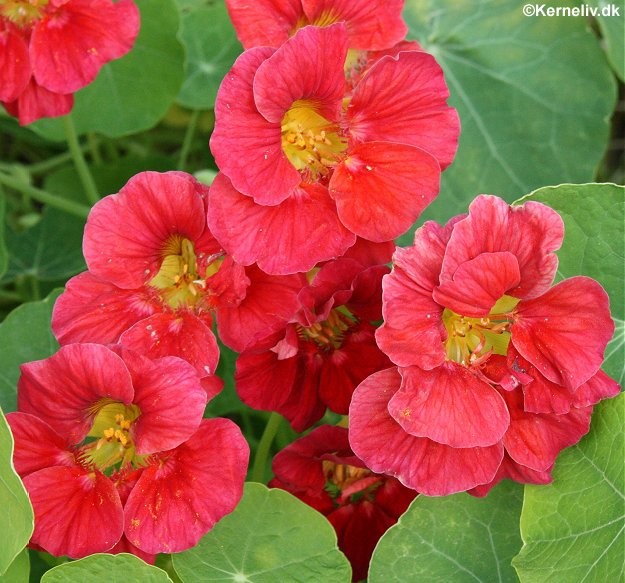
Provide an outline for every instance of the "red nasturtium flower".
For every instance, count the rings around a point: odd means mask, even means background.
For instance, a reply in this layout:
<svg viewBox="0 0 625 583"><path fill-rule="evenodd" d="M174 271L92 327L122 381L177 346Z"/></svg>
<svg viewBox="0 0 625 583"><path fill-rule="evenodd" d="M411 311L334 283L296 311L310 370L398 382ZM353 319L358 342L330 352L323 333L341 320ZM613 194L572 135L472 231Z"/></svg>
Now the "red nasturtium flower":
<svg viewBox="0 0 625 583"><path fill-rule="evenodd" d="M220 389L221 382L214 375L220 355L212 329L212 312L223 306L224 312L218 320L225 337L244 340L255 335L258 328L280 327L280 314L290 314L302 283L296 276L271 278L256 268L245 269L227 256L206 226L206 211L209 189L187 174L179 172L144 172L135 176L116 194L105 197L94 206L88 218L82 247L89 270L70 280L55 305L52 320L52 329L61 343L78 342L118 343L152 357L169 355L178 356L191 362L197 369L210 396ZM241 308L245 317L237 320L233 312L246 296L249 288L255 292ZM268 322L264 308L267 294L276 302Z"/></svg>
<svg viewBox="0 0 625 583"><path fill-rule="evenodd" d="M380 50L392 47L401 41L406 36L407 28L401 16L404 0L259 0L252 2L241 0L226 0L226 5L239 39L246 49L256 46L264 46L277 47L282 44L300 28L310 24L317 26L326 26L338 22L346 22L350 48L365 50Z"/></svg>
<svg viewBox="0 0 625 583"><path fill-rule="evenodd" d="M65 555L76 558L97 552L134 552L145 558L160 552L177 552L191 547L223 516L232 511L241 496L250 449L237 426L227 419L202 419L207 396L192 365L174 356L150 360L127 349L87 343L67 345L47 359L24 364L18 386L18 411L7 415L15 440L14 464L27 489L35 514L35 530L30 542L56 556Z"/></svg>
<svg viewBox="0 0 625 583"><path fill-rule="evenodd" d="M10 0L0 3L0 100L10 114L18 117L22 126L43 117L53 117L69 113L73 105L73 93L92 82L103 65L126 54L132 47L139 31L140 17L138 9L132 0L121 0L117 3L110 0Z"/></svg>
<svg viewBox="0 0 625 583"><path fill-rule="evenodd" d="M413 246L395 251L393 272L383 280L383 324L376 334L379 346L399 368L379 372L364 381L355 391L350 411L350 440L353 450L374 470L397 476L405 484L429 495L442 495L473 488L481 495L504 476L532 484L551 481L551 468L560 450L577 442L588 430L593 404L618 392L618 385L600 370L606 344L614 334L607 294L597 282L587 277L574 277L552 286L558 263L555 251L560 247L564 232L562 220L554 210L533 201L513 208L497 197L482 195L471 204L468 216L453 218L444 228L430 221L417 230Z"/></svg>
<svg viewBox="0 0 625 583"><path fill-rule="evenodd" d="M310 283L299 292L300 307L281 330L250 346L238 356L235 375L236 390L245 403L256 409L277 411L287 418L296 431L302 431L322 417L328 407L338 414L347 414L353 389L370 374L391 365L387 356L380 351L375 342L375 325L381 318L381 278L389 269L380 265L365 268L354 259L339 259L324 265L312 274Z"/></svg>
<svg viewBox="0 0 625 583"><path fill-rule="evenodd" d="M389 241L404 232L438 193L441 169L452 161L457 145L459 126L456 111L446 105L448 93L441 69L430 54L413 50L383 56L373 62L353 85L347 83L345 68L349 38L343 23L324 27L306 26L276 50L262 46L244 51L224 80L215 103L216 123L210 144L221 173L213 183L209 211L209 223L211 230L237 262L246 265L256 262L263 271L282 274L308 270L319 262L340 256L355 243L355 235L375 242Z"/></svg>
<svg viewBox="0 0 625 583"><path fill-rule="evenodd" d="M292 443L274 457L272 468L276 477L268 484L288 491L326 516L333 526L337 534L339 547L351 562L354 582L366 578L369 564L374 548L380 538L389 527L395 524L417 494L414 490L407 488L394 478L371 472L353 453L349 446L347 429L335 426L324 425Z"/></svg>

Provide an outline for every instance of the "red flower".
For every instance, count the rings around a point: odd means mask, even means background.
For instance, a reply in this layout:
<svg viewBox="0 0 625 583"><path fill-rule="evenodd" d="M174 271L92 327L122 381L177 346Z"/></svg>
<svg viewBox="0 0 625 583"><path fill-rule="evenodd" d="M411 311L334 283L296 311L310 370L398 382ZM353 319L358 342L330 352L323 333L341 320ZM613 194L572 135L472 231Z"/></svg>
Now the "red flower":
<svg viewBox="0 0 625 583"><path fill-rule="evenodd" d="M393 272L383 281L383 326L375 333L379 346L399 368L370 377L356 390L350 411L352 448L372 469L397 475L404 483L424 493L436 495L469 489L501 479L501 466L505 448L507 473L516 479L545 482L559 450L577 442L587 430L593 404L618 392L618 385L599 371L605 347L614 332L606 293L597 282L585 277L570 278L550 288L558 266L555 253L563 238L563 224L556 212L536 202L513 208L497 197L480 196L471 204L468 216L455 218L445 227L429 222L416 232L414 246L395 252ZM380 447L390 439L396 446L383 452ZM370 409L376 422L368 421Z"/></svg>
<svg viewBox="0 0 625 583"><path fill-rule="evenodd" d="M220 383L214 376L220 352L212 331L212 312L223 306L224 316L219 322L227 337L235 337L244 342L255 336L259 329L272 331L283 325L280 314L290 315L302 284L300 276L279 277L274 287L268 290L267 276L251 268L248 272L254 281L252 296L242 308L246 310L247 318L232 324L232 313L247 295L251 282L244 269L227 256L206 226L206 208L209 189L187 174L176 172L161 173L145 172L135 176L116 194L104 198L93 207L86 224L83 248L89 271L72 278L55 305L51 325L61 344L72 342L119 343L153 357L171 355L178 356L192 363L203 378L206 389L211 396L220 389ZM269 292L278 303L270 323L262 310L264 299Z"/></svg>
<svg viewBox="0 0 625 583"><path fill-rule="evenodd" d="M304 27L278 49L254 48L243 53L223 82L216 103L216 125L210 144L221 173L213 184L208 216L211 230L237 262L247 265L257 261L261 269L275 274L310 270L317 262L341 256L355 242L355 235L377 242L390 240L404 232L439 191L440 169L451 162L457 145L458 123L456 111L446 106L448 92L439 66L429 54L419 51L406 51L377 59L352 87L346 83L344 67L349 39L344 25L336 24L326 28Z"/></svg>
<svg viewBox="0 0 625 583"><path fill-rule="evenodd" d="M349 36L349 44L352 48L366 50L379 50L392 47L406 36L407 28L401 16L404 0L287 0L261 0L251 3L240 0L226 0L226 5L240 41L246 49L256 46L266 46L277 47L282 44L300 28L307 25L326 26L338 22L345 22Z"/></svg>
<svg viewBox="0 0 625 583"><path fill-rule="evenodd" d="M366 578L370 559L375 545L387 529L394 524L416 496L416 492L402 486L396 479L371 472L353 453L349 446L347 428L325 425L315 429L309 434L295 441L275 456L272 466L275 477L268 485L287 490L326 516L337 532L339 548L345 553L351 564L355 581Z"/></svg>
<svg viewBox="0 0 625 583"><path fill-rule="evenodd" d="M122 348L110 349L102 345L78 343L62 347L53 357L23 365L18 387L18 412L8 414L8 420L15 438L14 466L24 482L35 511L35 530L30 542L54 555L66 555L76 558L97 552L129 550L145 557L161 552L177 552L193 546L220 518L232 510L241 496L249 451L243 436L234 424L224 419L202 419L206 401L206 394L193 367L178 358L168 357L152 361Z"/></svg>
<svg viewBox="0 0 625 583"><path fill-rule="evenodd" d="M286 417L297 431L302 431L323 416L327 407L340 414L347 414L353 389L368 375L389 365L389 360L377 347L374 336L375 322L381 318L381 277L389 270L384 266L373 266L365 269L353 259L339 259L320 268L311 281L299 294L300 307L283 329L251 345L238 356L235 377L237 393L245 403L256 409L277 411Z"/></svg>
<svg viewBox="0 0 625 583"><path fill-rule="evenodd" d="M53 117L69 113L73 104L73 93L92 82L103 65L126 54L131 49L139 30L140 16L136 5L130 0L115 2L108 0L11 0L0 5L0 99L9 113L17 117L23 126L42 117Z"/></svg>

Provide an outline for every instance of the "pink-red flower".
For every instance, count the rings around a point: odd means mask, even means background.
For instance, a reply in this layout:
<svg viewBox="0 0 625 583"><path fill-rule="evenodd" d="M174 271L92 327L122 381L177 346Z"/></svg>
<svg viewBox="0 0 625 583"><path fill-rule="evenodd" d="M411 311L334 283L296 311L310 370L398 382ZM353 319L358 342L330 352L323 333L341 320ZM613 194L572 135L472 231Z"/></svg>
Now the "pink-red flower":
<svg viewBox="0 0 625 583"><path fill-rule="evenodd" d="M401 16L404 0L258 0L254 2L248 2L241 0L226 0L226 6L240 41L246 49L256 46L264 46L277 47L282 44L300 28L307 25L326 26L339 22L346 22L350 48L365 50L380 50L389 48L400 42L406 36L407 28Z"/></svg>
<svg viewBox="0 0 625 583"><path fill-rule="evenodd" d="M405 487L397 480L391 477L373 473L354 455L349 446L347 429L335 426L324 425L292 443L274 457L272 467L275 477L268 485L287 490L326 516L336 530L339 548L345 553L352 566L354 581L365 579L373 549L386 530L393 525L415 497L417 493Z"/></svg>
<svg viewBox="0 0 625 583"><path fill-rule="evenodd" d="M210 229L239 264L247 265L255 262L268 273L289 273L311 269L316 263L340 256L354 244L356 235L375 242L389 241L404 232L439 191L440 171L452 161L457 145L459 125L456 111L446 105L448 93L441 69L431 55L415 50L392 52L375 60L348 83L345 70L349 37L344 23L322 28L307 25L277 49L257 46L240 56L222 83L216 103L216 124L210 145L221 172L213 184L209 210Z"/></svg>
<svg viewBox="0 0 625 583"><path fill-rule="evenodd" d="M366 268L353 259L340 259L326 264L313 274L310 282L298 295L300 305L284 328L250 346L238 356L235 375L236 389L244 403L257 409L277 411L287 418L297 431L301 431L320 419L328 408L337 413L347 414L353 389L371 373L388 366L390 362L375 344L375 326L381 317L381 279L389 268L379 265Z"/></svg>
<svg viewBox="0 0 625 583"><path fill-rule="evenodd" d="M118 193L104 198L94 206L88 218L83 243L88 271L72 278L54 306L52 328L61 343L76 342L118 343L153 357L169 355L179 356L192 363L201 375L206 389L212 396L221 386L214 374L220 355L212 329L212 313L220 307L225 311L218 320L224 336L242 343L259 333L259 329L272 331L282 326L281 315L290 314L296 303L296 295L303 284L298 276L271 278L253 267L246 270L226 255L205 224L209 189L187 174L178 172L143 172L133 177ZM264 309L265 296L269 294L275 303L270 319ZM244 317L237 319L233 312L246 299L241 308Z"/></svg>
<svg viewBox="0 0 625 583"><path fill-rule="evenodd" d="M399 368L382 371L366 380L355 392L350 411L350 441L355 452L374 470L397 476L404 483L426 494L440 495L481 486L480 494L504 476L531 483L549 482L551 468L560 450L577 442L587 431L593 404L618 392L617 384L600 371L605 348L614 331L607 294L597 282L587 277L574 277L552 286L558 263L555 253L563 239L563 222L554 210L533 201L513 208L497 197L480 196L471 204L468 216L453 218L445 228L429 221L415 233L414 246L395 252L393 272L383 280L383 324L375 335L380 347Z"/></svg>
<svg viewBox="0 0 625 583"><path fill-rule="evenodd" d="M148 558L160 552L177 552L191 547L223 516L231 511L241 497L249 450L237 426L225 419L202 419L207 397L193 366L174 356L151 360L123 348L78 342L62 348L50 358L25 364L18 385L18 412L7 415L15 440L14 464L27 489L35 514L35 530L30 543L57 556L66 555L75 558L98 552L127 550Z"/></svg>
<svg viewBox="0 0 625 583"><path fill-rule="evenodd" d="M69 113L73 105L73 93L92 82L103 65L126 54L131 48L139 31L140 17L138 9L132 0L121 0L117 3L110 0L9 0L0 4L0 100L10 114L18 117L22 126L43 117L53 117Z"/></svg>

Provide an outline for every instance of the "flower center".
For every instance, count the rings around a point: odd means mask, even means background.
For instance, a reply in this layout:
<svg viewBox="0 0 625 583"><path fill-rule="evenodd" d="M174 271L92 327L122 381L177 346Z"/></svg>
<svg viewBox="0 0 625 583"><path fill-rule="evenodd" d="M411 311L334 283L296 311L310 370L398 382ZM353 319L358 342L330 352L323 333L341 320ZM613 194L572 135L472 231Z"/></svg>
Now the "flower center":
<svg viewBox="0 0 625 583"><path fill-rule="evenodd" d="M325 177L340 159L347 146L346 140L340 136L338 126L317 113L306 101L296 101L284 116L281 126L282 136L282 149L291 163L297 170L308 173L316 180L320 177Z"/></svg>
<svg viewBox="0 0 625 583"><path fill-rule="evenodd" d="M493 354L506 355L510 338L509 330L512 323L513 311L519 300L509 296L502 296L493 307L488 316L479 318L468 317L458 314L447 308L443 311L442 319L447 331L447 338L445 346L448 359L467 366L475 365L485 361Z"/></svg>
<svg viewBox="0 0 625 583"><path fill-rule="evenodd" d="M313 342L320 348L324 350L331 350L341 348L346 332L358 323L357 319L344 305L331 310L326 320L315 323L308 327L298 326L297 329L299 337L306 341Z"/></svg>
<svg viewBox="0 0 625 583"><path fill-rule="evenodd" d="M142 457L135 454L135 446L130 431L134 421L140 416L140 409L135 405L126 405L122 403L105 399L93 407L96 412L92 426L87 436L95 439L79 448L81 459L89 465L94 465L99 469L103 471L114 466L126 467L131 463L140 466Z"/></svg>
<svg viewBox="0 0 625 583"><path fill-rule="evenodd" d="M0 4L0 17L6 18L17 26L23 28L31 25L42 17L45 8L49 0L3 0Z"/></svg>
<svg viewBox="0 0 625 583"><path fill-rule="evenodd" d="M381 483L381 480L368 469L344 464L339 464L329 460L322 460L322 470L326 479L325 489L331 497L335 500L338 505L346 502L353 503L374 492Z"/></svg>

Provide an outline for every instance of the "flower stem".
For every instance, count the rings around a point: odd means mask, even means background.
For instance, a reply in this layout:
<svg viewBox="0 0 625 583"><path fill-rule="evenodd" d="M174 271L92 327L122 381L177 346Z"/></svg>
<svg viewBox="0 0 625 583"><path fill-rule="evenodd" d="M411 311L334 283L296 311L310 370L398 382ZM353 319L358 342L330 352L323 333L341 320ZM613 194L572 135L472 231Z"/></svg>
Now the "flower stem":
<svg viewBox="0 0 625 583"><path fill-rule="evenodd" d="M71 214L82 218L86 218L90 210L87 206L59 197L48 192L34 187L8 175L0 172L0 183L23 193L40 202L59 209Z"/></svg>
<svg viewBox="0 0 625 583"><path fill-rule="evenodd" d="M62 117L67 142L77 171L88 201L91 204L95 204L100 198L92 175L87 165L80 145L78 139L72 119L70 115L66 115Z"/></svg>
<svg viewBox="0 0 625 583"><path fill-rule="evenodd" d="M184 137L178 163L178 170L184 171L187 161L188 156L200 116L201 111L197 109L192 111Z"/></svg>
<svg viewBox="0 0 625 583"><path fill-rule="evenodd" d="M282 418L277 412L272 412L268 420L258 445L250 478L251 481L264 483L265 470L271 446L274 439L282 422Z"/></svg>

